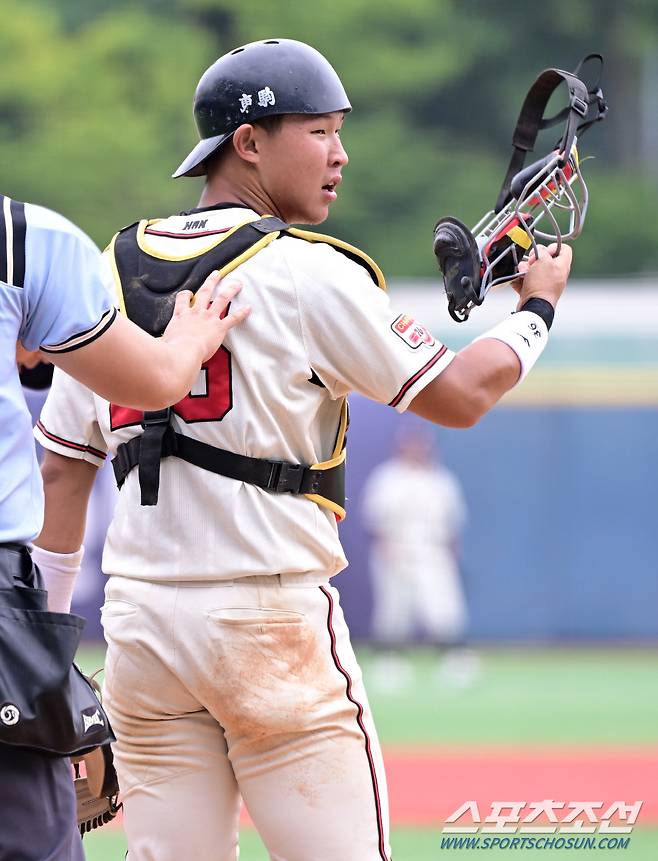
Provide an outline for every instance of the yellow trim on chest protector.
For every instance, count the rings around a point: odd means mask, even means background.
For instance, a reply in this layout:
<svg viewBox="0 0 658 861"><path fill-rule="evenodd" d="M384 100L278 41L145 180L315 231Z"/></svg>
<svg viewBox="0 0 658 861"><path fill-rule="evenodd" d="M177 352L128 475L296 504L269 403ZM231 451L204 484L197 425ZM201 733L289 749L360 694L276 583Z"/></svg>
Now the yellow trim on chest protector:
<svg viewBox="0 0 658 861"><path fill-rule="evenodd" d="M344 398L341 406L341 413L336 441L330 460L310 465L312 469L331 469L345 464L347 454L346 445L346 436L348 424L349 410L347 398ZM329 508L342 522L346 517L346 511L344 507L329 499L318 494L305 494L306 498L316 503L321 507Z"/></svg>
<svg viewBox="0 0 658 861"><path fill-rule="evenodd" d="M238 230L243 226L259 219L253 218L249 218L244 220L225 232L219 235L219 238L211 237L207 245L197 251L181 255L172 255L162 251L149 244L145 232L147 228L162 222L163 219L144 219L139 222L136 234L136 240L139 248L145 253L162 260L177 262L188 260L202 256L210 251L228 239Z"/></svg>
<svg viewBox="0 0 658 861"><path fill-rule="evenodd" d="M113 275L115 292L119 303L120 312L127 317L128 315L126 310L121 279L118 271L115 254L115 245L118 234L115 234L104 253L108 256L111 270Z"/></svg>
<svg viewBox="0 0 658 861"><path fill-rule="evenodd" d="M332 246L348 256L353 256L359 258L364 265L375 275L377 284L382 290L386 291L386 284L385 277L381 269L371 257L356 247L349 244L339 239L327 235L299 229L291 227L285 232L290 235L311 242L322 242Z"/></svg>

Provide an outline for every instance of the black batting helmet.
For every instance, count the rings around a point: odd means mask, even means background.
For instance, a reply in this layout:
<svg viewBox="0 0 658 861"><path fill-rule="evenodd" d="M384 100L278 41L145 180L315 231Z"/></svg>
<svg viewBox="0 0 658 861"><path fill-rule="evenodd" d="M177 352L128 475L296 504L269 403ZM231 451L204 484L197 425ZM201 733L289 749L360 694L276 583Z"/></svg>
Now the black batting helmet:
<svg viewBox="0 0 658 861"><path fill-rule="evenodd" d="M287 114L305 114L312 115L351 110L351 105L338 75L323 55L305 43L288 39L271 39L250 43L236 49L218 59L201 77L195 95L193 113L201 140L172 176L201 176L206 172L204 162L213 153L244 123L252 122L267 116Z"/></svg>

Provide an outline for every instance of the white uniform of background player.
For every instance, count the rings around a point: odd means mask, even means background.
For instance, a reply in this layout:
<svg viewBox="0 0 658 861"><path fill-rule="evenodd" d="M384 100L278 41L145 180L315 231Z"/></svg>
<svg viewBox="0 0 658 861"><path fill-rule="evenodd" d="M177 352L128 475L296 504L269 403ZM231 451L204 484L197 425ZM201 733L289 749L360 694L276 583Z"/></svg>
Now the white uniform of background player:
<svg viewBox="0 0 658 861"><path fill-rule="evenodd" d="M373 536L370 558L373 597L372 636L379 645L398 646L409 644L417 627L435 644L452 645L462 640L467 619L467 608L457 560L459 537L467 513L461 487L454 475L437 461L432 452L432 442L427 434L408 430L397 437L395 455L372 470L363 492L362 509L364 523Z"/></svg>
<svg viewBox="0 0 658 861"><path fill-rule="evenodd" d="M334 513L302 497L271 493L170 458L162 461L158 506L140 506L137 469L131 472L122 488L106 543L103 567L109 578L102 617L108 643L105 702L119 740L114 753L126 807L125 820L131 859L234 858L240 792L273 858L381 859L388 857L385 777L368 704L335 589L328 580L346 565ZM351 389L403 411L420 390L449 365L454 354L424 331L420 343L394 332L397 315L363 268L330 247L288 237L277 240L239 267L243 290L234 305L246 300L255 310L237 333L231 332L223 343L231 355L229 410L220 421L174 419L176 430L233 452L314 464L332 455L343 398ZM142 430L138 424L112 431L110 405L64 375L57 374L35 435L50 450L101 465L104 453ZM258 214L232 206L194 214L206 221L201 238L182 231L190 217L176 216L152 225L144 238L149 247L174 255L216 241L216 233ZM228 394L211 369L200 377L194 403L205 417ZM325 848L314 856L315 841ZM310 381L314 371L322 385Z"/></svg>

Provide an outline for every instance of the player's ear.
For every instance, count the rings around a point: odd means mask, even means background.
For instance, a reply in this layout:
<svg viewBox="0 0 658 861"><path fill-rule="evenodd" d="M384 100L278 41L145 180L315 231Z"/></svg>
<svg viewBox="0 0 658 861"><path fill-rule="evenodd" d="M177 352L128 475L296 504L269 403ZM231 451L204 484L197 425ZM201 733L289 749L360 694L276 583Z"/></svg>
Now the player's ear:
<svg viewBox="0 0 658 861"><path fill-rule="evenodd" d="M258 128L250 124L242 124L233 134L232 142L234 150L239 157L244 160L251 163L257 163L260 157Z"/></svg>

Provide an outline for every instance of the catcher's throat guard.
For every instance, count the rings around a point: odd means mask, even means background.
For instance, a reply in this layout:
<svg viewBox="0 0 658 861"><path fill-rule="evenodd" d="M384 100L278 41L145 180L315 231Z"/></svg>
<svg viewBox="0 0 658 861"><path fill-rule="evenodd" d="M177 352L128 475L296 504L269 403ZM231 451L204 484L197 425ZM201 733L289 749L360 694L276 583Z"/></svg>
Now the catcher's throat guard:
<svg viewBox="0 0 658 861"><path fill-rule="evenodd" d="M581 173L576 136L607 115L607 107L598 80L590 90L578 76L582 64L593 59L603 62L599 54L589 54L572 73L550 68L540 74L526 95L513 136L513 154L494 209L485 215L471 230L455 217L440 218L434 229L434 251L443 275L450 316L458 322L466 321L473 307L481 305L490 288L515 280L519 273L519 264L533 251L537 254L537 241L555 243L559 254L562 242L576 238L582 231L588 207L588 190ZM550 154L526 167L524 163L527 153L533 150L539 130L553 125L565 121L563 136ZM544 119L544 112L552 93L564 82L569 90L569 105L552 118Z"/></svg>

